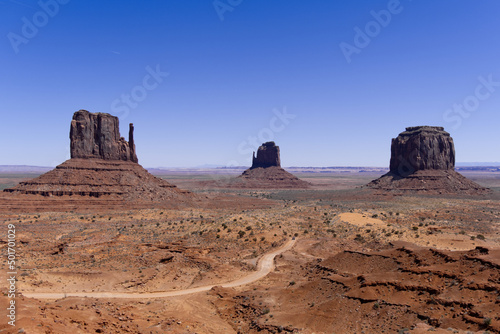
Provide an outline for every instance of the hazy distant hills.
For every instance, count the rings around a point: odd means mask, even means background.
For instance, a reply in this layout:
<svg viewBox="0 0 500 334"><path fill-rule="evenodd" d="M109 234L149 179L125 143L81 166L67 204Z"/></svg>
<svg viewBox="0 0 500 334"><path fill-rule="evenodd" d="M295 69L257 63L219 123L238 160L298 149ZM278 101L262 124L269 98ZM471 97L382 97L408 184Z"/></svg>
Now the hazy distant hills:
<svg viewBox="0 0 500 334"><path fill-rule="evenodd" d="M248 167L244 166L234 166L228 167L213 165L203 165L203 166L187 168L169 167L145 168L151 173L157 175L176 173L188 174L193 173L217 173L225 174L240 173ZM284 168L288 171L294 173L352 173L375 172L386 172L389 167L366 167L346 166L316 167L299 167L293 166ZM55 167L22 165L0 165L0 173L28 173L39 174L47 172ZM478 170L493 171L500 171L500 162L461 162L456 164L456 170Z"/></svg>
<svg viewBox="0 0 500 334"><path fill-rule="evenodd" d="M500 167L500 162L457 162L456 165L456 167Z"/></svg>
<svg viewBox="0 0 500 334"><path fill-rule="evenodd" d="M0 173L35 173L33 174L45 173L55 168L53 167L33 166L23 165L0 165Z"/></svg>

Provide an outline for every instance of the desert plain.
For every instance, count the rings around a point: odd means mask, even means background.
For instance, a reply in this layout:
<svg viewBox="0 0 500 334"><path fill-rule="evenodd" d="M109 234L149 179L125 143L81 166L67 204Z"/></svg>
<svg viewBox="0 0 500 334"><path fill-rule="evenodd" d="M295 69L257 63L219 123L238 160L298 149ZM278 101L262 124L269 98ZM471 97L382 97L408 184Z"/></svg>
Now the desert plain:
<svg viewBox="0 0 500 334"><path fill-rule="evenodd" d="M383 193L362 187L386 171L375 168L339 168L327 169L303 168L290 171L311 185L305 189L251 189L223 188L220 182L240 174L240 170L201 169L197 170L154 170L150 172L183 189L191 191L193 199L188 203L168 201L161 204L134 201L124 202L112 197L86 198L63 196L20 195L0 193L0 219L5 234L9 224L15 225L17 260L17 316L15 329L1 321L0 333L368 333L500 333L500 175L498 170L485 168L459 171L466 177L493 190L489 194L473 196L466 195L404 194ZM6 188L37 175L5 172L0 176L1 187ZM3 311L8 307L7 262L2 260L0 271L2 296L0 307ZM7 243L2 240L2 251L6 253Z"/></svg>

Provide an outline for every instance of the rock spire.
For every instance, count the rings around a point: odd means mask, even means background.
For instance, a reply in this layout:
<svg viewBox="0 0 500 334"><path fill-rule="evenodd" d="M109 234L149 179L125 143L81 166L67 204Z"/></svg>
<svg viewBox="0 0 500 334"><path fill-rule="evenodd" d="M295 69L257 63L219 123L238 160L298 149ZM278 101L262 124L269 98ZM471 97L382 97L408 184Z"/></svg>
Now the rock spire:
<svg viewBox="0 0 500 334"><path fill-rule="evenodd" d="M106 160L116 160L138 162L137 156L135 152L135 148L133 136L134 126L130 123L129 138L128 142L122 137L120 137L118 117L105 113L91 113L85 110L81 110L74 113L70 128L71 154L71 158L89 159L94 158Z"/></svg>

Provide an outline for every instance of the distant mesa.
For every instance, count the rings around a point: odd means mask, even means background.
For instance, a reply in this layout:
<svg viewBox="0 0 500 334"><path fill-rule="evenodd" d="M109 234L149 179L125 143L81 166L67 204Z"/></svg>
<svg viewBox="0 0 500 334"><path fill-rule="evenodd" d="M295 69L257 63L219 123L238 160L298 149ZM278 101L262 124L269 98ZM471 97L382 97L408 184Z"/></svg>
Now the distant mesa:
<svg viewBox="0 0 500 334"><path fill-rule="evenodd" d="M232 186L244 188L307 188L311 185L308 182L301 180L292 174L281 168L280 151L279 147L273 142L266 142L259 147L257 151L257 155L253 154L252 166L246 170L237 179L232 182Z"/></svg>
<svg viewBox="0 0 500 334"><path fill-rule="evenodd" d="M443 127L429 126L409 127L396 138L392 138L391 150L390 171L381 177L369 183L367 187L380 190L400 192L418 192L442 194L481 194L488 193L490 190L481 186L458 173L454 170L455 162L455 152L453 140L449 133L445 131Z"/></svg>
<svg viewBox="0 0 500 334"><path fill-rule="evenodd" d="M181 190L164 180L152 175L139 165L136 153L133 134L134 128L132 123L129 127L129 138L128 142L119 135L119 118L105 113L91 113L85 110L81 110L74 113L70 128L71 158L47 173L29 181L23 182L12 188L3 190L10 193L31 194L47 196L84 196L99 197L108 195L128 200L145 200L158 202L171 199L183 199L191 195L188 191Z"/></svg>

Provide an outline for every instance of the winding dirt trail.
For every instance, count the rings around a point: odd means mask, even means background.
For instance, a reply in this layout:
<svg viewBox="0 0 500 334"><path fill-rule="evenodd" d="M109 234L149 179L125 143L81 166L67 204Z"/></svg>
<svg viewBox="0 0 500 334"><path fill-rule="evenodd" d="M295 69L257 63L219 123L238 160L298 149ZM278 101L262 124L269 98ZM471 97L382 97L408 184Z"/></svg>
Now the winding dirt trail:
<svg viewBox="0 0 500 334"><path fill-rule="evenodd" d="M187 289L174 291L158 292L131 293L115 292L77 292L55 293L44 293L28 292L22 293L22 295L29 298L42 299L59 299L67 297L109 298L138 299L171 297L192 294L207 291L216 286L226 287L224 288L236 287L252 283L268 275L274 268L274 258L284 252L292 248L296 241L292 239L279 248L262 256L258 263L256 271L246 276L227 283L210 285Z"/></svg>

